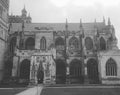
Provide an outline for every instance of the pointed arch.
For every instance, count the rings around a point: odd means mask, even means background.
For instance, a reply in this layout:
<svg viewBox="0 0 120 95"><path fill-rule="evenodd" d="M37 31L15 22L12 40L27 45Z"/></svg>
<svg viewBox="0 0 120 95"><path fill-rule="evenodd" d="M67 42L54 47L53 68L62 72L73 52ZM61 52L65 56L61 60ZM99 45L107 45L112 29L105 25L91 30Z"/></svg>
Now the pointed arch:
<svg viewBox="0 0 120 95"><path fill-rule="evenodd" d="M46 50L46 38L44 37L42 37L40 41L40 49L42 50Z"/></svg>
<svg viewBox="0 0 120 95"><path fill-rule="evenodd" d="M66 65L65 61L61 59L58 59L54 62L56 62L56 83L59 84L65 84L66 80Z"/></svg>
<svg viewBox="0 0 120 95"><path fill-rule="evenodd" d="M106 42L104 38L102 36L100 39L100 50L106 50Z"/></svg>
<svg viewBox="0 0 120 95"><path fill-rule="evenodd" d="M84 78L82 72L82 61L81 61L77 59L73 59L70 64L70 77L71 83L83 83L84 82Z"/></svg>
<svg viewBox="0 0 120 95"><path fill-rule="evenodd" d="M17 39L18 38L15 37L11 38L10 43L10 52L13 53L14 53L15 46L16 46Z"/></svg>
<svg viewBox="0 0 120 95"><path fill-rule="evenodd" d="M107 62L106 63L106 68L105 66L106 70L106 76L117 76L117 65L114 59L113 58L109 58Z"/></svg>
<svg viewBox="0 0 120 95"><path fill-rule="evenodd" d="M90 58L87 62L87 70L89 81L89 83L94 84L98 84L99 82L99 74L98 67L98 63L96 59L91 58L91 60Z"/></svg>
<svg viewBox="0 0 120 95"><path fill-rule="evenodd" d="M25 44L25 49L30 50L34 49L35 45L35 39L31 37L30 37L26 39Z"/></svg>
<svg viewBox="0 0 120 95"><path fill-rule="evenodd" d="M56 49L59 50L64 50L64 47L65 43L63 38L62 37L58 37L57 39L56 37L55 43Z"/></svg>
<svg viewBox="0 0 120 95"><path fill-rule="evenodd" d="M64 45L64 39L62 37L58 37L55 42L55 46L62 45Z"/></svg>
<svg viewBox="0 0 120 95"><path fill-rule="evenodd" d="M76 37L72 37L69 41L69 46L74 50L75 50L79 48L78 39Z"/></svg>
<svg viewBox="0 0 120 95"><path fill-rule="evenodd" d="M30 60L26 59L25 59L21 62L20 69L20 78L23 79L29 80L30 70Z"/></svg>
<svg viewBox="0 0 120 95"><path fill-rule="evenodd" d="M90 37L86 37L85 42L86 49L89 50L93 49L93 41Z"/></svg>

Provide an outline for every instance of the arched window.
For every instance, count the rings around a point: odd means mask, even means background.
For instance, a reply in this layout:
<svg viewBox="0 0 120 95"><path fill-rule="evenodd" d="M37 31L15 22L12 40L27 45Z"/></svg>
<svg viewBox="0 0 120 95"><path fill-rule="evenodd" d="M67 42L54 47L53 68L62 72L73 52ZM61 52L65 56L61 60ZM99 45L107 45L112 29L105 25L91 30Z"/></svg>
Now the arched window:
<svg viewBox="0 0 120 95"><path fill-rule="evenodd" d="M72 37L69 41L69 45L71 49L75 50L79 48L78 41L79 40L75 37Z"/></svg>
<svg viewBox="0 0 120 95"><path fill-rule="evenodd" d="M106 50L106 43L104 38L102 36L100 39L100 50Z"/></svg>
<svg viewBox="0 0 120 95"><path fill-rule="evenodd" d="M16 44L16 39L17 41L16 37L13 37L10 42L10 52L13 53L14 53L14 51Z"/></svg>
<svg viewBox="0 0 120 95"><path fill-rule="evenodd" d="M64 50L64 39L62 37L58 37L55 42L56 49L59 50Z"/></svg>
<svg viewBox="0 0 120 95"><path fill-rule="evenodd" d="M117 76L117 65L115 61L111 58L107 60L109 61L106 62L106 76Z"/></svg>
<svg viewBox="0 0 120 95"><path fill-rule="evenodd" d="M26 39L25 44L25 49L30 50L34 49L35 45L35 39L31 37L30 37Z"/></svg>
<svg viewBox="0 0 120 95"><path fill-rule="evenodd" d="M55 42L56 47L57 46L60 45L64 45L64 39L62 37L58 37Z"/></svg>
<svg viewBox="0 0 120 95"><path fill-rule="evenodd" d="M46 38L44 37L42 37L40 41L40 49L42 50L46 50Z"/></svg>
<svg viewBox="0 0 120 95"><path fill-rule="evenodd" d="M85 42L86 49L89 50L93 49L93 42L91 38L90 37L86 37Z"/></svg>

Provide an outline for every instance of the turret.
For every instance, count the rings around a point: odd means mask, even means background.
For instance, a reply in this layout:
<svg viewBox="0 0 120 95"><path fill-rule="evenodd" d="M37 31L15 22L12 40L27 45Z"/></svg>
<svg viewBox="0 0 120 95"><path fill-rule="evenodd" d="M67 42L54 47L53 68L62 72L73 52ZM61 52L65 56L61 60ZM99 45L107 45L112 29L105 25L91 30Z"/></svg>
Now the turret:
<svg viewBox="0 0 120 95"><path fill-rule="evenodd" d="M30 12L27 18L27 23L31 23L32 17L31 19Z"/></svg>
<svg viewBox="0 0 120 95"><path fill-rule="evenodd" d="M111 22L109 17L108 20L108 26L111 26Z"/></svg>
<svg viewBox="0 0 120 95"><path fill-rule="evenodd" d="M26 17L27 16L27 12L25 8L25 5L22 11L22 17Z"/></svg>

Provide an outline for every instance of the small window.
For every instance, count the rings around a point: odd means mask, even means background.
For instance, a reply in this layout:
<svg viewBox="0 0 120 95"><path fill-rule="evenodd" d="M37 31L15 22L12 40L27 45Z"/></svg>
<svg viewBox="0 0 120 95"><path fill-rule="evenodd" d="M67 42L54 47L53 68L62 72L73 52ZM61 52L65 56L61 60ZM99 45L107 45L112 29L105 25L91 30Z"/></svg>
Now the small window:
<svg viewBox="0 0 120 95"><path fill-rule="evenodd" d="M46 50L46 38L44 37L42 37L40 41L40 49L42 50Z"/></svg>

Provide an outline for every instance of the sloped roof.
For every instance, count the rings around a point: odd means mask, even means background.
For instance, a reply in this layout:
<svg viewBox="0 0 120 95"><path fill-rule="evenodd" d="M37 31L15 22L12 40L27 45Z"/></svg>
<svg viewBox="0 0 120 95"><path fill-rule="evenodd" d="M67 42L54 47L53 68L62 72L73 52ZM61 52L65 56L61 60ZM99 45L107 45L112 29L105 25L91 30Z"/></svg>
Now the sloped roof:
<svg viewBox="0 0 120 95"><path fill-rule="evenodd" d="M67 23L25 23L24 26L24 31L31 31L35 32L33 31L47 30L60 31L64 31L65 29L65 24ZM80 29L80 23L68 23L68 30L71 31L79 31ZM11 30L12 31L22 31L22 23L12 23ZM84 29L89 30L93 30L94 28L95 23L83 23L82 25ZM96 26L98 29L99 30L103 29L105 26L106 25L102 22L98 22L100 23L96 23Z"/></svg>

